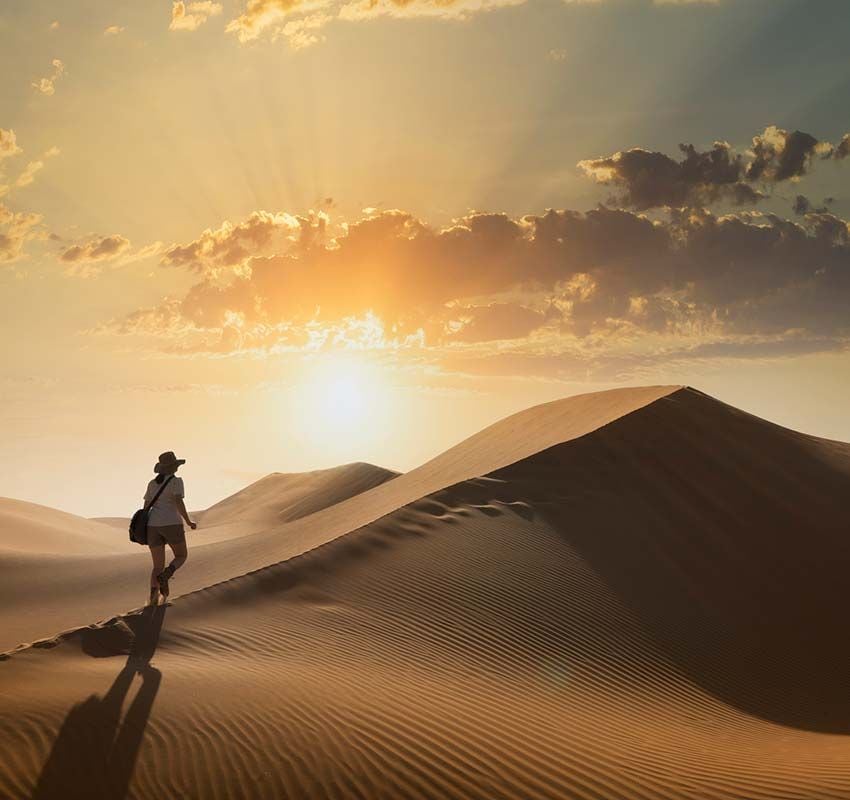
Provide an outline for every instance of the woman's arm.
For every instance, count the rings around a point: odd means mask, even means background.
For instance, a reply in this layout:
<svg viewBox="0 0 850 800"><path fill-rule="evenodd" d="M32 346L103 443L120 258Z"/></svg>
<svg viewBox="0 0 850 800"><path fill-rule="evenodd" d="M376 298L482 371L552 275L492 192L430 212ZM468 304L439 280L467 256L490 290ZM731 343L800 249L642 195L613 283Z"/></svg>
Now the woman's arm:
<svg viewBox="0 0 850 800"><path fill-rule="evenodd" d="M195 530L197 526L196 523L191 520L186 509L183 497L176 497L175 500L178 511L185 520L192 530Z"/></svg>

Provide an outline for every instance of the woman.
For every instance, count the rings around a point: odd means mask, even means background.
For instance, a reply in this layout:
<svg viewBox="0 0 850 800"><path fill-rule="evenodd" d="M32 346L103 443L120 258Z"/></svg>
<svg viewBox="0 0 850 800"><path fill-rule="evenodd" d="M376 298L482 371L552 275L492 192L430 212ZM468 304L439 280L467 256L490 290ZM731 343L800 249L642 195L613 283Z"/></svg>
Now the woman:
<svg viewBox="0 0 850 800"><path fill-rule="evenodd" d="M155 502L149 508L147 533L153 564L150 580L150 605L157 605L159 593L166 599L169 594L169 580L177 569L184 564L187 558L187 547L183 519L193 531L198 526L190 519L184 503L184 481L175 474L180 465L186 463L185 459L177 459L173 451L168 451L160 455L154 470L156 477L149 482L144 498L144 503L147 508L159 491ZM165 567L165 547L167 543L175 556L169 565Z"/></svg>

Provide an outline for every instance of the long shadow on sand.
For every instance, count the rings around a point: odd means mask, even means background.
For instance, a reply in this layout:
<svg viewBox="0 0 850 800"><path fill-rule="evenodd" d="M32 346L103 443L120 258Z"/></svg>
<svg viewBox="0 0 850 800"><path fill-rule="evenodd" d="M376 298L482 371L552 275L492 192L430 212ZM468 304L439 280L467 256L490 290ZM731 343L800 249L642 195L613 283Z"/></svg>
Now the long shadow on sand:
<svg viewBox="0 0 850 800"><path fill-rule="evenodd" d="M150 662L156 649L165 614L165 606L147 607L133 621L135 637L125 665L104 696L93 695L77 705L68 713L42 771L32 796L32 800L46 800L56 798L90 798L118 800L126 796L144 733L161 680L161 674ZM136 673L142 678L142 684L123 718L120 714Z"/></svg>

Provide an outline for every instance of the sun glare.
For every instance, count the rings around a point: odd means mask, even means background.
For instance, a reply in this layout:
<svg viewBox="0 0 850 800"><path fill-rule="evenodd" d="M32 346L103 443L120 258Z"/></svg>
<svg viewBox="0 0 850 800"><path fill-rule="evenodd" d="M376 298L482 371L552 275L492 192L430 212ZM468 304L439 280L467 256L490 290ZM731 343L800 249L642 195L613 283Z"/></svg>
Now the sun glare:
<svg viewBox="0 0 850 800"><path fill-rule="evenodd" d="M369 395L372 390L366 371L358 365L333 359L317 366L306 382L305 393L310 413L319 415L323 423L344 426L365 421L369 414Z"/></svg>
<svg viewBox="0 0 850 800"><path fill-rule="evenodd" d="M321 447L327 460L356 458L354 446L367 449L382 437L382 432L386 427L386 416L390 409L390 389L382 368L358 356L324 354L308 365L302 378L292 391L294 421L309 448Z"/></svg>

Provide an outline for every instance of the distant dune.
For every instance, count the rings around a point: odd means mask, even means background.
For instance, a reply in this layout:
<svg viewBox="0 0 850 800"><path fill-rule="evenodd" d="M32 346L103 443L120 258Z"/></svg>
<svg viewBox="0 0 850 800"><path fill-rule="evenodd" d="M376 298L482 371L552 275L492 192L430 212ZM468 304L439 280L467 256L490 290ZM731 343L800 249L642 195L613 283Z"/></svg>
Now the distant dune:
<svg viewBox="0 0 850 800"><path fill-rule="evenodd" d="M367 463L353 463L329 469L300 473L272 473L205 510L193 512L193 518L202 524L193 536L201 544L247 535L279 524L296 520L343 501L396 477L398 473ZM94 521L126 530L130 518L94 518Z"/></svg>
<svg viewBox="0 0 850 800"><path fill-rule="evenodd" d="M850 646L846 642L846 577L850 572L850 445L818 439L775 426L686 387L645 387L571 397L506 418L404 476L361 463L304 475L271 475L205 511L187 564L174 583L178 595L170 607L133 612L145 595L146 553L96 555L17 547L27 535L0 528L0 628L8 654L0 665L0 797L608 798L850 798ZM56 512L34 506L27 519L41 531Z"/></svg>
<svg viewBox="0 0 850 800"><path fill-rule="evenodd" d="M354 463L335 468L304 473L272 473L197 515L202 522L199 534L204 542L244 535L297 520L353 497L397 477L398 473L366 463Z"/></svg>
<svg viewBox="0 0 850 800"><path fill-rule="evenodd" d="M94 555L108 553L135 553L135 547L124 537L120 537L107 525L94 520L89 520L58 510L28 502L0 497L0 553L11 552L34 554Z"/></svg>

